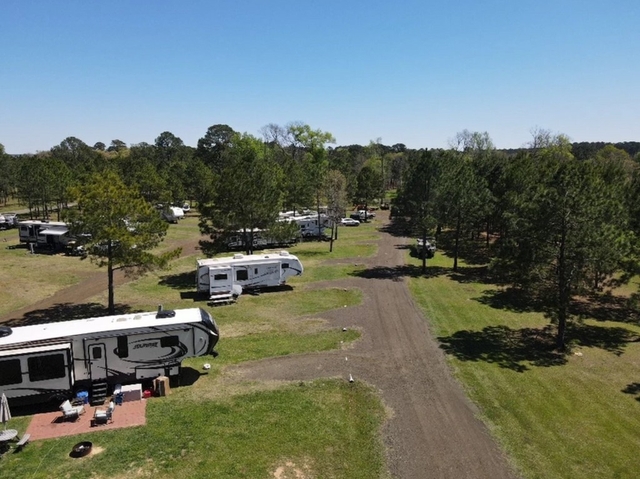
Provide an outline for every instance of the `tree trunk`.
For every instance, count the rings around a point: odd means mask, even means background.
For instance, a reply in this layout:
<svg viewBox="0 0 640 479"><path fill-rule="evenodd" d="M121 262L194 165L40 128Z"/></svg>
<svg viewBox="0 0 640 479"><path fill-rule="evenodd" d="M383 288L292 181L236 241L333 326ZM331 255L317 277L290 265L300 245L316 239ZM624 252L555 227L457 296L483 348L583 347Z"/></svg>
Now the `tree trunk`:
<svg viewBox="0 0 640 479"><path fill-rule="evenodd" d="M456 223L455 243L454 250L454 260L453 271L457 271L458 267L458 259L459 241L461 225L461 216L460 211L458 211Z"/></svg>
<svg viewBox="0 0 640 479"><path fill-rule="evenodd" d="M330 241L330 254L333 250L334 234L334 229L336 229L336 227L335 222L332 222L331 234Z"/></svg>
<svg viewBox="0 0 640 479"><path fill-rule="evenodd" d="M490 245L490 224L489 220L487 220L486 225L486 248L488 249Z"/></svg>
<svg viewBox="0 0 640 479"><path fill-rule="evenodd" d="M426 243L427 239L427 233L426 228L422 228L422 249L421 253L422 259L422 274L426 274L427 258Z"/></svg>
<svg viewBox="0 0 640 479"><path fill-rule="evenodd" d="M107 266L108 276L108 312L111 316L115 314L114 287L114 274L112 256L112 243L110 239L108 242L108 262Z"/></svg>
<svg viewBox="0 0 640 479"><path fill-rule="evenodd" d="M565 335L566 329L569 298L569 288L566 268L565 253L566 233L563 228L560 244L558 259L558 308L557 312L558 320L558 325L556 341L556 348L560 351L564 351L566 347L565 340Z"/></svg>

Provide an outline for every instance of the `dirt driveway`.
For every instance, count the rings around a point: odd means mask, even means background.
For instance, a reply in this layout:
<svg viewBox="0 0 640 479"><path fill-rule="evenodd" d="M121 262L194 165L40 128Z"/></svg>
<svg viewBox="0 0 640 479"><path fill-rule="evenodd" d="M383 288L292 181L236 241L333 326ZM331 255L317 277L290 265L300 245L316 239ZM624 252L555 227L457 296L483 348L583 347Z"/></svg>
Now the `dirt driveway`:
<svg viewBox="0 0 640 479"><path fill-rule="evenodd" d="M403 240L382 232L377 256L367 260L368 273L359 278L314 284L313 287L357 287L364 292L363 305L322 313L334 327L360 328L363 337L349 350L275 358L243 364L232 369L234 376L255 380L305 380L336 375L347 380L351 374L356 381L364 380L378 388L386 406L391 410L391 417L384 426L383 440L387 450L387 460L391 474L398 479L453 478L491 479L516 477L510 469L506 459L482 422L476 418L477 409L466 397L458 383L453 379L442 352L430 331L424 317L413 302L404 279L392 272L404 263ZM61 291L47 300L31 306L31 310L43 309L61 303L79 303L106 288L105 274L101 272L78 286ZM26 308L1 319L17 318L27 312ZM118 277L117 284L127 280L123 277Z"/></svg>
<svg viewBox="0 0 640 479"><path fill-rule="evenodd" d="M234 372L244 378L255 380L307 380L323 376L339 376L348 381L350 374L356 380L364 380L378 388L387 407L392 410L392 416L384 426L383 440L387 450L388 465L393 477L405 479L448 478L508 478L517 477L485 426L476 416L477 411L451 374L443 353L429 330L427 322L412 300L405 279L394 273L404 262L404 240L383 232L377 256L367 261L367 271L362 278L314 284L314 287L339 286L360 288L364 294L363 305L321 314L322 318L328 318L334 327L359 328L363 333L362 339L351 350L276 358L243 364L234 368Z"/></svg>

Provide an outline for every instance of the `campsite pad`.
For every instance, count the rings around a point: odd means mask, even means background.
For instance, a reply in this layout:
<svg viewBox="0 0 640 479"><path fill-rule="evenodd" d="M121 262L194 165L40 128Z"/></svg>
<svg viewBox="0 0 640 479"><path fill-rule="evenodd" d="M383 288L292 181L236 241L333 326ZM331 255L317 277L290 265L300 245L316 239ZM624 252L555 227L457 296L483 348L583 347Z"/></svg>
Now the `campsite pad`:
<svg viewBox="0 0 640 479"><path fill-rule="evenodd" d="M146 425L146 400L126 402L120 406L117 406L113 414L113 421L106 424L92 427L91 423L94 413L94 407L85 407L86 412L80 416L76 421L70 420L62 421L62 413L59 411L39 414L34 415L27 431L31 436L30 440L46 439L79 434L83 433L123 428L128 427Z"/></svg>

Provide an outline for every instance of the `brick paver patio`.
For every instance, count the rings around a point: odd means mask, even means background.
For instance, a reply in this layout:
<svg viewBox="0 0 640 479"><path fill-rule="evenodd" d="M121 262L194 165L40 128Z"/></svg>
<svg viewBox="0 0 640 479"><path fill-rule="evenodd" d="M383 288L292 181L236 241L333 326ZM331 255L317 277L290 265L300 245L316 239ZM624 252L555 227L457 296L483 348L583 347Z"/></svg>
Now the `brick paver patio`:
<svg viewBox="0 0 640 479"><path fill-rule="evenodd" d="M27 433L31 435L30 440L46 439L97 431L144 425L146 424L146 408L147 400L125 402L115 408L112 417L113 421L105 425L91 426L91 421L94 415L95 408L85 404L85 413L79 416L78 420L63 420L61 411L38 414L34 415L27 429ZM108 403L99 407L105 409Z"/></svg>

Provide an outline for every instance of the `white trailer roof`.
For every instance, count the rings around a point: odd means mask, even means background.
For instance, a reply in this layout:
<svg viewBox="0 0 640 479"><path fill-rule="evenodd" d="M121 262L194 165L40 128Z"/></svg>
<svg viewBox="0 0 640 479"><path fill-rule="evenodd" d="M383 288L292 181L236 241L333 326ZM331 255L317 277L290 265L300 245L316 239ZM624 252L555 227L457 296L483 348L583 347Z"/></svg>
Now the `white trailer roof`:
<svg viewBox="0 0 640 479"><path fill-rule="evenodd" d="M257 263L267 260L282 259L291 258L289 259L297 260L296 256L289 254L286 250L274 253L258 254L251 255L237 254L231 257L209 258L201 259L197 260L197 266L228 266L232 264Z"/></svg>
<svg viewBox="0 0 640 479"><path fill-rule="evenodd" d="M75 336L89 336L101 333L125 330L194 322L199 322L202 318L200 308L175 309L175 316L156 318L157 312L150 312L127 314L39 324L12 328L11 334L0 338L0 349L5 349L9 346Z"/></svg>
<svg viewBox="0 0 640 479"><path fill-rule="evenodd" d="M48 228L40 231L39 235L45 235L60 236L65 234L69 232L67 228L57 227L59 228Z"/></svg>
<svg viewBox="0 0 640 479"><path fill-rule="evenodd" d="M67 227L66 223L46 220L22 220L24 221L19 221L18 225L37 225L53 227Z"/></svg>

